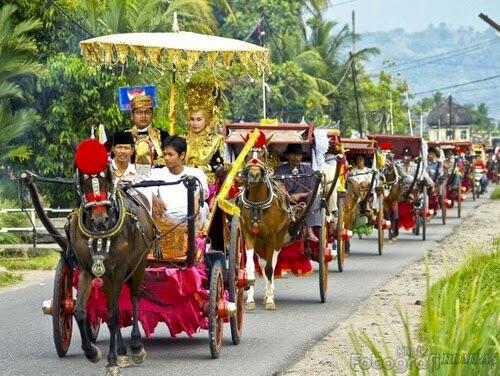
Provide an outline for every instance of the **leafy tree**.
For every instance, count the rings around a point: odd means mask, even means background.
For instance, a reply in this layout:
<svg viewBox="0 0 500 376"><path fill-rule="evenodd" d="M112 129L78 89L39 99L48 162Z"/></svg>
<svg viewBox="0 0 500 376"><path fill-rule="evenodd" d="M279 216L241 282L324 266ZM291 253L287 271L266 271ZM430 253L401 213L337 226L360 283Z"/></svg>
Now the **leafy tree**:
<svg viewBox="0 0 500 376"><path fill-rule="evenodd" d="M368 78L364 78L361 82L360 86L363 94L363 102L367 115L367 131L371 133L389 133L391 121L391 105L392 107L392 124L394 128L394 133L408 134L408 120L406 112L405 95L407 88L406 82L401 81L396 77L382 71L378 78L378 83Z"/></svg>
<svg viewBox="0 0 500 376"><path fill-rule="evenodd" d="M30 78L36 77L42 70L41 65L32 60L37 47L30 33L40 26L40 22L32 19L16 24L12 21L17 8L10 3L0 8L0 122L2 130L0 134L0 165L10 160L24 160L30 156L30 149L23 145L19 145L16 141L25 130L36 121L36 113L31 109L25 108L24 104L25 94L31 83Z"/></svg>

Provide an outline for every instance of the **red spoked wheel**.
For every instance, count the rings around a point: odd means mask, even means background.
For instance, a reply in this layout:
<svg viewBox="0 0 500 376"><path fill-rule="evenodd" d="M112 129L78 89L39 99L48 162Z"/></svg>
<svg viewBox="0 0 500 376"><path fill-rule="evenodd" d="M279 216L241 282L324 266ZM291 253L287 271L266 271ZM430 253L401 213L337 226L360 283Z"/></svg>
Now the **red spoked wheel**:
<svg viewBox="0 0 500 376"><path fill-rule="evenodd" d="M331 254L326 255L328 247L328 225L326 219L326 209L322 207L320 213L322 220L322 224L319 230L318 259L319 288L320 292L320 299L321 303L325 303L327 299L328 281L328 277L329 269L328 265L331 258Z"/></svg>
<svg viewBox="0 0 500 376"><path fill-rule="evenodd" d="M338 204L338 208L337 231L337 258L338 268L340 272L342 272L345 258L346 248L346 241L344 237L345 228L344 219L344 199L339 197Z"/></svg>
<svg viewBox="0 0 500 376"><path fill-rule="evenodd" d="M73 275L72 269L65 259L61 257L56 268L54 282L52 304L53 339L56 350L59 357L64 357L67 353L71 342L73 321L73 312L74 306L72 281Z"/></svg>
<svg viewBox="0 0 500 376"><path fill-rule="evenodd" d="M244 304L244 290L245 286L240 283L240 275L245 272L245 263L243 255L245 250L245 246L241 229L239 217L233 216L231 223L231 234L229 248L229 266L228 283L229 301L236 303L236 314L230 317L230 324L232 341L234 345L240 344L243 326Z"/></svg>
<svg viewBox="0 0 500 376"><path fill-rule="evenodd" d="M447 207L446 203L447 197L447 190L446 185L443 185L442 190L441 198L440 203L441 201L441 210L442 224L445 225L446 225L447 215Z"/></svg>
<svg viewBox="0 0 500 376"><path fill-rule="evenodd" d="M427 186L424 186L423 193L423 200L422 209L423 211L421 216L422 234L422 240L425 241L426 239L426 235L427 221L428 221L427 217L429 210L429 203L428 190Z"/></svg>
<svg viewBox="0 0 500 376"><path fill-rule="evenodd" d="M209 307L208 322L209 326L208 328L210 352L213 359L219 358L222 345L223 333L224 317L220 312L219 307L224 307L224 288L223 267L218 259L212 266L210 277L210 284Z"/></svg>
<svg viewBox="0 0 500 376"><path fill-rule="evenodd" d="M462 195L463 197L462 188L462 181L460 178L458 187L457 204L457 214L458 218L461 218L461 214L462 200L463 200Z"/></svg>
<svg viewBox="0 0 500 376"><path fill-rule="evenodd" d="M384 215L383 207L384 203L384 199L383 194L379 194L381 195L378 195L378 204L377 223L378 245L378 251L379 255L382 255L383 251L384 243L384 220L385 222Z"/></svg>

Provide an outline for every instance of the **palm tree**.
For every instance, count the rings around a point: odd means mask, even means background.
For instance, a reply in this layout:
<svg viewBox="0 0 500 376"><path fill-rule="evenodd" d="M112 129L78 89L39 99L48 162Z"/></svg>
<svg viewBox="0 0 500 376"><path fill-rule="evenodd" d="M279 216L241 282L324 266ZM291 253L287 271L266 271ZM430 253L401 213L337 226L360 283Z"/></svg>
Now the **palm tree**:
<svg viewBox="0 0 500 376"><path fill-rule="evenodd" d="M13 24L13 16L17 9L14 5L8 4L0 8L0 126L2 130L0 134L0 164L8 160L29 158L30 149L24 145L15 145L14 140L18 137L31 125L35 124L36 118L35 110L22 108L22 102L24 98L24 92L21 80L31 77L36 77L42 70L42 66L33 60L33 54L37 51L34 39L29 36L30 32L41 26L40 22L32 19L21 22L16 25Z"/></svg>
<svg viewBox="0 0 500 376"><path fill-rule="evenodd" d="M181 22L181 29L207 33L213 32L217 26L212 11L211 2L207 0L174 0L170 1L158 0L141 1L137 0L77 0L76 10L80 16L83 15L82 22L88 30L96 36L106 34L134 32L163 32L171 30L174 12L178 15Z"/></svg>

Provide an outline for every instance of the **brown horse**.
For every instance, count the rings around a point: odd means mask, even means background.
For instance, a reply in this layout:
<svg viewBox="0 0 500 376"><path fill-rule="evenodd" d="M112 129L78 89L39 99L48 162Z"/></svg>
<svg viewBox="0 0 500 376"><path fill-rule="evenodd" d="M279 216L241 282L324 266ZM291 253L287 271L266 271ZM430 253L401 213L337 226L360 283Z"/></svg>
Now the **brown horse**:
<svg viewBox="0 0 500 376"><path fill-rule="evenodd" d="M384 178L384 188L389 190L389 193L386 195L384 205L384 216L390 220L391 226L389 233L389 240L393 241L396 240L399 234L399 223L398 202L402 199L403 191L403 184L402 173L397 165L391 160L387 160L386 164L382 170L382 175Z"/></svg>
<svg viewBox="0 0 500 376"><path fill-rule="evenodd" d="M146 257L155 239L155 230L149 212L149 205L145 197L132 189L126 190L120 188L109 167L103 172L90 176L77 172L77 190L82 199L80 207L70 219L68 232L70 252L74 254L80 269L77 298L74 314L82 338L82 348L88 360L98 362L102 356L98 347L91 343L87 330L86 303L92 288L93 280L102 283L103 291L107 299L107 323L110 334L107 375L120 375L120 370L117 363L117 355L125 357L127 352L120 333L118 300L124 283L129 284L133 313L133 327L131 335L131 346L132 360L136 363L142 363L146 355L141 339L138 323L138 305L140 297L140 289L144 274Z"/></svg>
<svg viewBox="0 0 500 376"><path fill-rule="evenodd" d="M291 222L290 215L286 207L286 199L280 190L276 189L276 185L272 183L266 166L259 160L254 151L254 158L247 163L243 171L244 187L238 201L241 211L242 226L246 248L246 268L251 285L255 280L254 251L257 255L265 280L265 286L264 305L265 309L272 310L276 308L274 300L274 270L276 266L279 252L282 245L289 241L288 229ZM254 287L250 286L246 301L246 308L250 310L255 309L254 292Z"/></svg>
<svg viewBox="0 0 500 376"><path fill-rule="evenodd" d="M362 211L361 215L370 215L371 211L371 203L368 196L369 190L368 183L364 182L360 183L352 177L348 177L346 180L346 192L343 198L342 204L343 206L343 215L344 229L353 230L357 215ZM348 253L350 249L349 240L346 240L346 250Z"/></svg>

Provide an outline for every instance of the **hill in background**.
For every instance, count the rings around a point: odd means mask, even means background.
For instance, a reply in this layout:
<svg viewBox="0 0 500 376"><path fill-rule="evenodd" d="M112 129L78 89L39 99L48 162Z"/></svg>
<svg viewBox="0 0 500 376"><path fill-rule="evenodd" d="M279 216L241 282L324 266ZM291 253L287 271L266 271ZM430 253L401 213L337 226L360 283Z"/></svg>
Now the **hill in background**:
<svg viewBox="0 0 500 376"><path fill-rule="evenodd" d="M373 59L365 66L369 73L378 72L385 64L387 72L398 72L404 80L408 81L412 93L430 90L480 79L500 74L500 37L491 29L480 32L470 28L450 29L445 23L438 26L431 25L422 31L409 33L402 29L385 32L371 32L363 34L358 48L375 46L381 49L381 55ZM488 106L490 116L500 120L500 77L491 80L452 89L441 90L445 95L452 94L460 103L471 103L477 105L483 102ZM395 63L394 67L387 66L387 61ZM418 96L414 100L422 98Z"/></svg>

